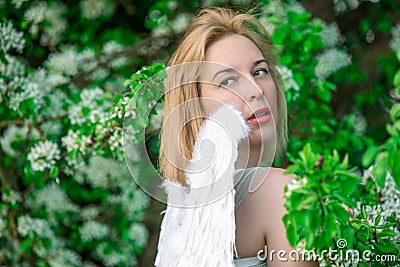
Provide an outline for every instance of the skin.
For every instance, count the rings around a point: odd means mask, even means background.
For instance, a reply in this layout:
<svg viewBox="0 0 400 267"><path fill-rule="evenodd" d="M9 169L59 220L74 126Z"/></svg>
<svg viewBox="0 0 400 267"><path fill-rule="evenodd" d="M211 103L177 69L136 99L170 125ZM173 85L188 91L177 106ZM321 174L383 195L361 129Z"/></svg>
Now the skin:
<svg viewBox="0 0 400 267"><path fill-rule="evenodd" d="M246 118L259 108L269 106L274 119L278 120L277 107L277 92L275 84L268 72L268 65L264 62L254 65L264 59L260 51L252 41L240 35L230 35L212 44L206 51L206 60L226 65L222 66L208 67L202 75L209 78L213 84L201 83L200 88L200 94L202 98L202 107L206 113L210 113L222 104L232 104L241 111ZM295 177L291 175L285 175L283 169L269 168L264 168L256 175L263 181L255 192L249 193L245 199L236 211L236 244L239 257L253 257L267 245L268 251L275 250L283 250L287 252L293 249L287 241L285 228L281 219L286 212L284 205L284 187ZM252 129L247 145L239 146L239 155L246 155L246 158L238 158L237 165L247 167L260 166L259 158L262 154L262 143L275 142L275 124L273 118L267 122L260 125L249 124ZM269 267L286 266L319 266L315 263L306 262L278 261L276 253L273 261L267 260ZM210 79L216 72L228 66L240 71L241 75L231 72L218 75L215 80Z"/></svg>
<svg viewBox="0 0 400 267"><path fill-rule="evenodd" d="M257 110L265 107L269 108L272 114L271 119L267 122L257 125L249 123L250 128L252 129L248 142L243 142L239 148L239 158L236 165L237 168L251 167L260 166L259 161L266 149L264 148L271 148L265 155L273 155L275 147L275 140L276 130L275 123L278 119L277 104L277 92L275 84L268 71L268 64L265 60L262 54L255 44L248 39L240 35L231 35L212 44L206 51L205 60L214 63L207 64L202 72L205 80L211 83L201 83L200 90L201 100L203 109L206 113L210 113L223 104L230 104L234 106L243 113L245 118L249 117ZM228 68L233 68L235 72L223 72L213 78L215 73Z"/></svg>

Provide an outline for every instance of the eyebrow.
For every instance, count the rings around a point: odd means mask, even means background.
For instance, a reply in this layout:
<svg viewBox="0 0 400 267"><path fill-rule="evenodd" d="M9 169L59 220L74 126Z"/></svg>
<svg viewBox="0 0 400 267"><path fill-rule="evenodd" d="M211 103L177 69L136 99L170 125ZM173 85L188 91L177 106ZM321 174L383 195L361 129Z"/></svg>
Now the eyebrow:
<svg viewBox="0 0 400 267"><path fill-rule="evenodd" d="M230 73L235 72L237 71L233 68L227 68L222 70L221 70L215 73L212 79L212 81L214 80L216 76L220 75L222 73L226 73L224 72ZM251 68L251 69L258 65L262 63L266 63L268 65L267 61L264 59L258 59L260 60L256 60L253 64Z"/></svg>

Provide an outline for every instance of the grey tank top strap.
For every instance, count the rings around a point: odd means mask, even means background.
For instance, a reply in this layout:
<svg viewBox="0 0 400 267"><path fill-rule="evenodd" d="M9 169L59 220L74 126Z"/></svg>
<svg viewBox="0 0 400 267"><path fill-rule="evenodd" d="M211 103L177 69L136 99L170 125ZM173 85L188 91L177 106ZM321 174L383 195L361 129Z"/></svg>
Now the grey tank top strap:
<svg viewBox="0 0 400 267"><path fill-rule="evenodd" d="M234 180L235 184L234 189L235 187L235 210L237 209L244 200L249 192L250 183L252 182L255 172L258 168L250 168L246 169L239 169L235 171L235 175Z"/></svg>
<svg viewBox="0 0 400 267"><path fill-rule="evenodd" d="M235 211L244 200L249 192L249 189L257 168L249 168L247 169L242 169L236 170L234 179L235 187ZM267 267L266 261L262 260L255 256L256 257L242 258L234 258L234 267Z"/></svg>
<svg viewBox="0 0 400 267"><path fill-rule="evenodd" d="M237 267L267 267L267 265L265 261L258 259L257 255L256 257L242 258L234 259L234 266Z"/></svg>

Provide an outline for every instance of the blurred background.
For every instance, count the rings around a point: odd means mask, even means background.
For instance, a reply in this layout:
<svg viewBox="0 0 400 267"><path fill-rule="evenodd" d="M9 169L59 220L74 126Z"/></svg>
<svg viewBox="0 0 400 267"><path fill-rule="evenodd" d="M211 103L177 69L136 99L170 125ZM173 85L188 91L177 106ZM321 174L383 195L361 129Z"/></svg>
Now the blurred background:
<svg viewBox="0 0 400 267"><path fill-rule="evenodd" d="M363 183L351 192L341 191L346 197L360 200L370 213L359 220L367 223L378 216L388 223L386 236L381 241L368 232L365 241L354 235L354 246L361 251L361 243L371 248L385 242L390 253L398 253L400 210L399 190L400 130L399 114L400 62L400 2L390 0L318 0L314 1L236 0L172 1L89 0L55 1L0 0L0 237L0 266L151 266L154 259L164 204L148 196L131 177L151 175L153 167L141 160L139 145L145 145L155 168L157 168L158 134L162 118L162 98L160 90L146 88L146 80L163 69L197 10L202 7L222 6L245 12L251 9L270 34L278 58L289 111L289 145L287 154L276 159L276 166L287 167L296 162L299 152L308 144L316 155L329 155L334 149L342 159L347 154L348 164ZM125 160L123 136L138 149L129 160L129 170ZM124 129L123 122L127 110L135 121ZM331 236L339 236L342 228L334 228ZM152 109L149 117L142 111Z"/></svg>

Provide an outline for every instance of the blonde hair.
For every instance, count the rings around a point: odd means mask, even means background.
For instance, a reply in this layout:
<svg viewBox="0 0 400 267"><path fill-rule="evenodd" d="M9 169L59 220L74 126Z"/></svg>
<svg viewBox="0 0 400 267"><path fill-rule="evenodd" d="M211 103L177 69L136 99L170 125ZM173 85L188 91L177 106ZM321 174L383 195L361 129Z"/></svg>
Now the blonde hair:
<svg viewBox="0 0 400 267"><path fill-rule="evenodd" d="M184 63L204 61L207 48L217 41L229 35L238 34L248 38L257 46L268 63L270 72L277 89L278 120L277 125L277 152L281 153L285 150L287 142L287 116L286 103L278 73L275 67L278 63L272 51L272 47L268 40L268 34L264 28L253 15L240 13L226 8L207 8L198 11L192 23L188 26L181 42L169 61L169 66L176 66ZM159 166L161 175L165 178L172 181L186 184L184 169L191 157L196 137L204 118L200 104L199 95L199 88L197 83L186 83L189 77L184 77L186 71L172 71L167 74L166 83L166 93L164 97L164 118L161 133L161 142L159 158ZM189 100L195 100L188 107L176 108ZM174 118L165 123L168 117L173 114ZM195 68L191 68L194 72L195 72Z"/></svg>

